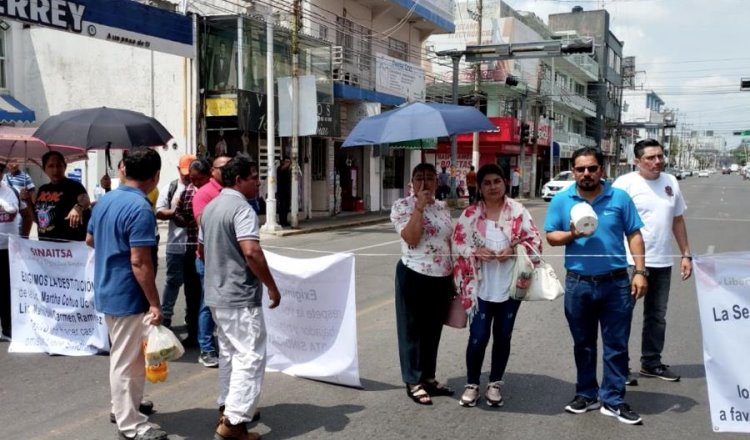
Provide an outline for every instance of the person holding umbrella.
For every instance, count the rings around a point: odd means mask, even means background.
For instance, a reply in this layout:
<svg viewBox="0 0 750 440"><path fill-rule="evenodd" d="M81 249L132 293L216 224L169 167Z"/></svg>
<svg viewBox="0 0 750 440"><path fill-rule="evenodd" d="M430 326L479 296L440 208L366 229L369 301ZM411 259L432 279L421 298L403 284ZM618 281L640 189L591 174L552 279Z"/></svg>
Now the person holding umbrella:
<svg viewBox="0 0 750 440"><path fill-rule="evenodd" d="M452 390L436 381L435 376L438 350L443 324L447 315L449 303L454 295L452 279L451 242L452 225L450 211L443 202L435 200L437 184L437 172L432 164L420 163L412 171L412 184L414 194L396 201L392 207L391 220L401 238L402 257L396 266L395 297L398 344L402 378L406 385L406 393L415 402L422 405L432 405L431 396L452 395Z"/></svg>
<svg viewBox="0 0 750 440"><path fill-rule="evenodd" d="M88 194L82 184L66 177L65 172L67 165L63 154L57 151L49 151L42 156L42 167L51 182L40 187L34 207L34 213L37 224L38 236L40 240L55 240L84 241L86 236L86 228L90 215L90 208L91 204Z"/></svg>

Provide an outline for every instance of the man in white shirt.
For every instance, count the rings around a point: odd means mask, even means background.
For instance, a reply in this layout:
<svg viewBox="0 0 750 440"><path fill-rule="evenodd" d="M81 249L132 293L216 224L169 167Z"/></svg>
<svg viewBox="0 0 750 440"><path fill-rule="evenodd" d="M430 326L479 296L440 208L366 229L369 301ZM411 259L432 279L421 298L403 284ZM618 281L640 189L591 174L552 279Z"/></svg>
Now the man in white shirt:
<svg viewBox="0 0 750 440"><path fill-rule="evenodd" d="M671 382L679 381L680 377L662 362L661 355L664 347L666 328L666 316L673 260L673 252L671 235L674 235L680 250L680 268L682 280L687 280L692 274L692 257L690 253L686 226L683 214L686 209L686 205L675 176L662 172L665 165L664 150L657 140L645 139L635 144L634 151L638 170L622 176L615 181L613 186L625 190L631 197L645 225L641 230L645 244L648 291L644 300L644 310L641 351L641 363L640 376L655 377ZM636 385L635 380L630 377L628 384ZM633 264L632 256L628 254L629 264Z"/></svg>
<svg viewBox="0 0 750 440"><path fill-rule="evenodd" d="M28 209L24 201L22 201L18 192L3 179L0 182L0 322L2 329L0 340L5 341L10 341L12 335L11 316L11 293L9 264L8 243L10 235L18 235L19 231L16 223L16 219L20 213ZM5 164L0 164L0 180L5 170Z"/></svg>

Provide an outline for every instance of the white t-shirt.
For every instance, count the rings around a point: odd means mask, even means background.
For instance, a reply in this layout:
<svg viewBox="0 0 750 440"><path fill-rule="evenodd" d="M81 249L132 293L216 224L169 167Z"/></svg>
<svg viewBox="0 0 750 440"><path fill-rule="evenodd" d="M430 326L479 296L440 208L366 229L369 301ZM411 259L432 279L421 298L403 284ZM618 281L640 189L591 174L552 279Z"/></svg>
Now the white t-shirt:
<svg viewBox="0 0 750 440"><path fill-rule="evenodd" d="M19 214L19 196L7 184L4 180L0 182L0 249L8 249L8 238L9 234L18 235L19 230L16 222L16 218ZM20 202L20 209L26 209L26 203Z"/></svg>
<svg viewBox="0 0 750 440"><path fill-rule="evenodd" d="M173 220L169 220L166 253L171 254L184 254L186 250L187 233L185 229L177 226ZM156 205L156 210L163 209L171 209L175 208L182 192L187 188L178 178L176 188L172 200L168 200L170 183L160 189Z"/></svg>
<svg viewBox="0 0 750 440"><path fill-rule="evenodd" d="M482 277L479 283L478 297L483 300L496 303L500 303L509 299L509 290L512 277L513 261L512 258L502 262L496 260L481 262L481 271ZM494 252L498 252L508 247L510 243L508 238L496 221L486 220L486 241L485 246Z"/></svg>
<svg viewBox="0 0 750 440"><path fill-rule="evenodd" d="M647 267L672 267L674 259L673 236L672 227L674 218L683 214L687 208L676 178L670 174L662 172L657 179L649 180L642 177L639 172L635 171L619 177L614 183L613 187L622 189L630 195L645 226L641 230L645 244ZM627 245L629 265L634 263Z"/></svg>

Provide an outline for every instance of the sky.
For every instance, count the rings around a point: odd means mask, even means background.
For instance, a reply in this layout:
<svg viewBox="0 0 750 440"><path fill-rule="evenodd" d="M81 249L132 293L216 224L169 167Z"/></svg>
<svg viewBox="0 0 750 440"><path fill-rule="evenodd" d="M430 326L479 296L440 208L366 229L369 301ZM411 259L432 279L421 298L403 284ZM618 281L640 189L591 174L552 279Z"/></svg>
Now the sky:
<svg viewBox="0 0 750 440"><path fill-rule="evenodd" d="M740 78L750 78L750 38L747 33L750 28L750 0L505 0L513 9L533 12L547 24L550 13L568 12L576 5L582 6L584 10L605 9L609 10L611 28L616 37L625 44L623 56L636 56L636 85L657 93L665 103L664 108L677 109L679 128L683 123L688 130L714 130L716 135L724 135L729 149L737 146L742 138L731 135L733 131L750 130L750 91L740 92Z"/></svg>

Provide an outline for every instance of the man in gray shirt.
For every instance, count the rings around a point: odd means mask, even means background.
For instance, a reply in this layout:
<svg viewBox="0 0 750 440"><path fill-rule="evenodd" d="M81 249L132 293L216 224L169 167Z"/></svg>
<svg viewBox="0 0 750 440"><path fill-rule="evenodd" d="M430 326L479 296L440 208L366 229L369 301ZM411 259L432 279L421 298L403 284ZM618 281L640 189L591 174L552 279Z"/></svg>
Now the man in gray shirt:
<svg viewBox="0 0 750 440"><path fill-rule="evenodd" d="M245 423L251 421L259 401L266 361L266 332L261 308L262 283L267 286L271 309L277 307L280 301L280 295L259 243L259 220L247 200L256 196L260 182L257 164L244 155L239 155L225 164L222 170L223 190L207 205L200 218L199 253L205 261L204 301L211 311L217 328L220 358L219 367L219 399L221 416L216 431L216 438L257 439L260 434L247 432Z"/></svg>

